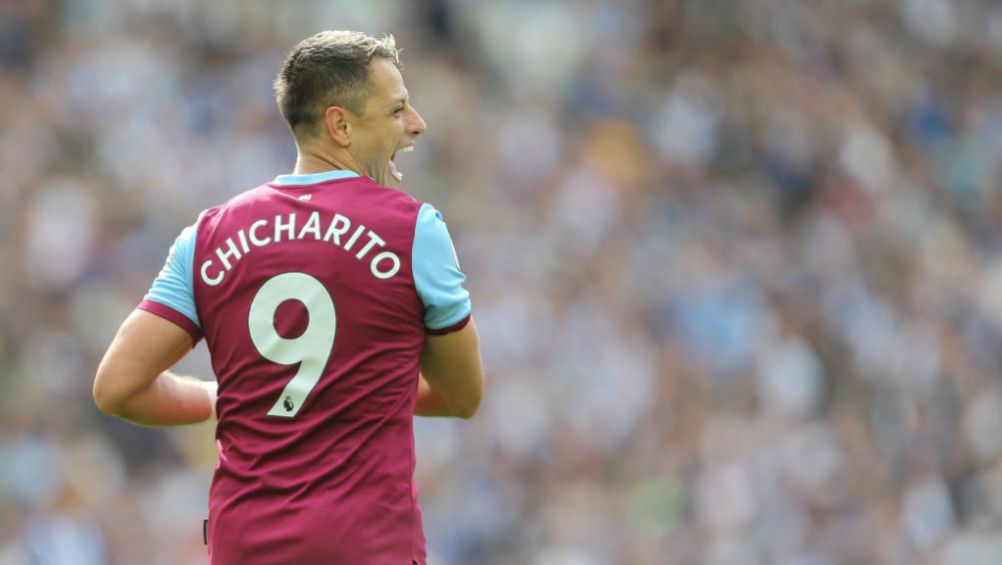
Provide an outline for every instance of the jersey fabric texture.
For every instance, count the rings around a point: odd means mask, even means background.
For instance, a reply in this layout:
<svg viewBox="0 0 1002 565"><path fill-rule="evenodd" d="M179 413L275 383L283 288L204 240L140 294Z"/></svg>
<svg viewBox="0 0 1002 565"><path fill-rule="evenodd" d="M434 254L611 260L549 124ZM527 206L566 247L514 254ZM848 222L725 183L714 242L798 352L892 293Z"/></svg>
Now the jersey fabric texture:
<svg viewBox="0 0 1002 565"><path fill-rule="evenodd" d="M311 175L284 175L205 212L177 238L165 265L139 308L170 320L206 342L218 383L217 464L210 493L207 534L210 565L321 564L386 565L425 564L425 543L413 474L415 465L413 423L420 355L426 334L445 333L463 328L470 318L470 302L449 234L439 212L405 194L345 170Z"/></svg>

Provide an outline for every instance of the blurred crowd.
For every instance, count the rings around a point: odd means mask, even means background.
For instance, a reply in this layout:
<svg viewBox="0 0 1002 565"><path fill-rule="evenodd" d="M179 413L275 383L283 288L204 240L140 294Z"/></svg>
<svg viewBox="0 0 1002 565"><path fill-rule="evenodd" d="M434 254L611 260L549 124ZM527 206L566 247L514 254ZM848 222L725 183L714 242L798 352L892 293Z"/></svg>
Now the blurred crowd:
<svg viewBox="0 0 1002 565"><path fill-rule="evenodd" d="M998 565L1002 560L1002 7L995 0L616 0L418 0L297 1L24 0L0 2L0 526L0 565L183 565L206 563L201 527L215 456L212 425L164 430L138 428L99 414L89 396L93 373L116 328L146 292L176 234L204 209L293 168L295 149L274 103L270 82L295 42L321 29L345 28L396 35L412 101L430 126L413 153L398 158L408 191L441 209L455 239L481 333L489 383L481 412L472 421L418 420L418 474L432 565L637 565ZM203 344L180 366L180 372L213 378Z"/></svg>

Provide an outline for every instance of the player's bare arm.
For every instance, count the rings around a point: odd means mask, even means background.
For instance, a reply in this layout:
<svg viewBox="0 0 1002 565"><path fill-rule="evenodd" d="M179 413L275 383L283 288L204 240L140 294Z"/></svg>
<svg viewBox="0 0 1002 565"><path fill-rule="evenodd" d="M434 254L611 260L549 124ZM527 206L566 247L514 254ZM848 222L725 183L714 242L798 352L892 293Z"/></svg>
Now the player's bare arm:
<svg viewBox="0 0 1002 565"><path fill-rule="evenodd" d="M450 416L470 419L479 407L484 389L484 376L479 347L479 337L472 318L465 327L458 331L443 335L427 335L421 358L421 372L415 414L419 416Z"/></svg>
<svg viewBox="0 0 1002 565"><path fill-rule="evenodd" d="M193 348L195 342L188 332L170 321L144 311L136 310L124 322L113 340L97 370L93 390L94 399L101 411L142 425L155 426L168 426L203 422L213 417L215 396L212 386L192 378L178 376L167 371Z"/></svg>

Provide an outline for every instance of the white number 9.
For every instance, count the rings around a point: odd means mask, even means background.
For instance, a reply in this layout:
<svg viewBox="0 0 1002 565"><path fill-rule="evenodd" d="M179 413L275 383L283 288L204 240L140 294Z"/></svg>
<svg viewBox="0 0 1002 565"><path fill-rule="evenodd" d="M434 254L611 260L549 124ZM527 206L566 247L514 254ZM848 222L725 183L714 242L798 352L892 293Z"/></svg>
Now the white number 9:
<svg viewBox="0 0 1002 565"><path fill-rule="evenodd" d="M248 322L250 336L259 353L266 359L278 364L287 365L300 364L297 371L267 415L291 418L296 416L306 399L318 382L331 354L335 336L336 322L335 306L329 293L320 281L308 274L293 272L278 275L268 280L258 291L251 304ZM274 321L275 313L280 304L291 299L296 300L305 305L309 318L308 324L302 335L293 339L284 338L276 332Z"/></svg>

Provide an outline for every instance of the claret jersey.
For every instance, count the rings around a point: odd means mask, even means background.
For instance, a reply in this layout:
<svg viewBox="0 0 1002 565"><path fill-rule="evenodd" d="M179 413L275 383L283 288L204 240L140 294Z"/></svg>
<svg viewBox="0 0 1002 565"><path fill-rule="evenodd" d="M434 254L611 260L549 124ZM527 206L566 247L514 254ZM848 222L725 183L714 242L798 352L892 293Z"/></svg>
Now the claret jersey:
<svg viewBox="0 0 1002 565"><path fill-rule="evenodd" d="M211 565L298 564L404 565L425 562L424 538L413 475L415 460L412 428L420 355L426 334L460 330L470 318L470 303L448 231L437 210L403 193L346 170L308 175L284 175L205 212L176 239L165 266L139 307L176 323L207 344L218 383L217 464L210 493L207 532Z"/></svg>

